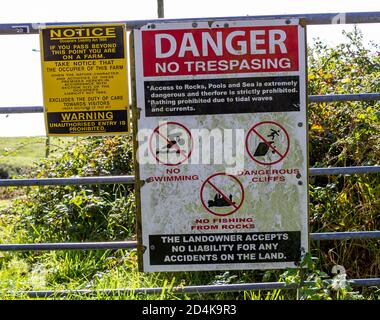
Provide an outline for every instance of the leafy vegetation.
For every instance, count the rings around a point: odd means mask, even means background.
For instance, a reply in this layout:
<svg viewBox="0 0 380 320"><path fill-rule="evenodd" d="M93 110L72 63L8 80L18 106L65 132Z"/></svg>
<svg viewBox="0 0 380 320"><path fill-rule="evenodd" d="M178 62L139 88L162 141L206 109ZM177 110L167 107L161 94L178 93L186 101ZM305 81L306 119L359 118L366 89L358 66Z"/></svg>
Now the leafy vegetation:
<svg viewBox="0 0 380 320"><path fill-rule="evenodd" d="M137 255L135 250L56 251L50 252L0 253L0 289L4 298L25 298L27 295L16 295L15 291L36 290L87 289L98 290L113 288L163 287L162 292L152 295L132 291L119 293L109 297L100 293L86 296L87 299L265 299L380 299L379 288L352 288L346 279L358 277L378 277L380 268L379 242L371 240L312 242L311 252L297 269L282 271L271 270L264 271L185 272L144 274L137 271ZM97 186L74 186L36 187L23 189L24 196L14 200L11 206L3 206L0 210L0 243L62 242L69 241L104 241L134 239L135 213L133 187L126 185L101 185ZM310 164L314 167L380 165L380 103L375 101L362 102L309 103L309 124ZM310 232L380 230L380 175L312 176L310 188ZM369 49L362 42L362 33L355 27L352 32L346 34L347 42L331 48L319 41L309 48L308 92L312 94L380 92L380 50L375 46ZM38 165L30 175L34 177L61 177L133 174L131 140L127 137L79 138L76 143L68 144ZM194 294L175 293L174 288L187 285L224 284L281 281L296 285L299 290L249 291L236 293ZM334 274L332 270L335 265L342 265L346 272ZM81 298L74 294L66 298Z"/></svg>
<svg viewBox="0 0 380 320"><path fill-rule="evenodd" d="M32 163L38 161L45 156L45 149L46 137L2 137L0 140L0 162L1 166L10 166L16 168L31 167ZM14 173L20 174L20 172L16 172Z"/></svg>
<svg viewBox="0 0 380 320"><path fill-rule="evenodd" d="M38 164L48 155L51 157L59 157L64 150L81 139L82 138L76 138L66 137L62 138L58 137L49 138L43 137L0 137L0 179L7 179L15 177L33 176L33 171ZM24 188L10 188L0 187L0 207L7 207L13 199L24 195L25 191Z"/></svg>
<svg viewBox="0 0 380 320"><path fill-rule="evenodd" d="M380 102L369 101L367 102L356 102L316 103L309 105L310 165L317 167L371 166L380 164ZM310 224L313 232L380 230L380 175L374 175L326 176L313 178L310 188ZM347 41L331 49L318 40L309 53L309 94L316 94L349 94L380 92L380 62L379 47L366 48L363 44L362 34L356 26L351 33L346 33ZM379 276L380 265L378 241L328 241L320 244L315 254L321 259L321 264L330 269L336 264L344 265L350 277L362 277Z"/></svg>
<svg viewBox="0 0 380 320"><path fill-rule="evenodd" d="M31 188L26 192L27 197L16 200L13 208L14 212L23 212L23 216L17 224L18 228L26 232L25 242L32 240L38 242L122 240L132 237L134 233L135 216L134 211L134 195L130 186L122 185L82 186L67 185L67 186L46 187L46 186ZM100 138L96 139L90 138L81 140L69 148L58 157L52 157L43 162L35 171L33 175L38 178L58 178L78 176L95 176L132 174L132 155L131 146L128 140L121 137L115 137L104 139Z"/></svg>

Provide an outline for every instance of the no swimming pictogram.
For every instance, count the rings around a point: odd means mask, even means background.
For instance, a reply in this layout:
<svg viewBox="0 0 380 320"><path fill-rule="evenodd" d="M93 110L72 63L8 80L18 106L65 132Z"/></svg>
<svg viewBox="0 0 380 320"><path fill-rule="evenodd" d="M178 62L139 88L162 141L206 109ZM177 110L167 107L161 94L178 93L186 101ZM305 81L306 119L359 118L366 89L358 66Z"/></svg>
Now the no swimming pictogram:
<svg viewBox="0 0 380 320"><path fill-rule="evenodd" d="M190 157L193 147L193 140L190 131L186 127L179 123L175 122L165 122L154 129L154 130L150 137L149 144L149 149L154 158L160 163L165 165L172 166L178 165L186 161Z"/></svg>
<svg viewBox="0 0 380 320"><path fill-rule="evenodd" d="M200 194L201 201L205 209L212 214L219 216L227 216L237 211L241 207L244 200L244 188L240 181L234 176L222 173L217 173L207 178L201 187Z"/></svg>
<svg viewBox="0 0 380 320"><path fill-rule="evenodd" d="M251 159L260 164L265 165L273 165L283 160L289 151L290 141L288 133L283 126L278 123L271 121L265 121L256 124L248 132L245 143L247 152Z"/></svg>

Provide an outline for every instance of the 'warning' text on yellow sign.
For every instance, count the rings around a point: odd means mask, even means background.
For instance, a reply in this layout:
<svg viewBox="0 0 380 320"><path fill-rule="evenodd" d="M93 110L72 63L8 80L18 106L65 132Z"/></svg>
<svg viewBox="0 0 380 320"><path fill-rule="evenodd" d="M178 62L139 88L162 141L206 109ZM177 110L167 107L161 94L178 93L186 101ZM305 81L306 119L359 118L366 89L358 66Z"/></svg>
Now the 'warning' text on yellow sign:
<svg viewBox="0 0 380 320"><path fill-rule="evenodd" d="M125 25L101 25L48 27L40 31L44 105L46 129L48 136L96 135L125 134L129 132L129 109L126 39Z"/></svg>

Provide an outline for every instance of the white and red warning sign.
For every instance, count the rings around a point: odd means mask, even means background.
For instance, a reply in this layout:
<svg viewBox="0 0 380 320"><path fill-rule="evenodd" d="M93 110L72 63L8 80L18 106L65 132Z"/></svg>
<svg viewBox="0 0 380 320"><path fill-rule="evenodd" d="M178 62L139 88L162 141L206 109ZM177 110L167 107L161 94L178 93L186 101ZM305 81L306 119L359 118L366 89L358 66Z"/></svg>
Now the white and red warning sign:
<svg viewBox="0 0 380 320"><path fill-rule="evenodd" d="M154 158L161 164L171 166L176 166L186 161L190 156L192 151L193 145L192 137L190 131L183 125L177 122L164 122L155 128L152 133L149 140L149 149Z"/></svg>
<svg viewBox="0 0 380 320"><path fill-rule="evenodd" d="M260 164L265 165L273 165L283 160L286 156L289 150L290 144L290 138L285 128L280 124L273 121L264 121L254 125L248 132L246 139L246 150L251 159Z"/></svg>
<svg viewBox="0 0 380 320"><path fill-rule="evenodd" d="M205 209L212 214L218 216L228 216L239 210L244 200L244 188L239 179L234 176L223 173L216 173L206 179L201 188L200 193L200 198Z"/></svg>
<svg viewBox="0 0 380 320"><path fill-rule="evenodd" d="M194 21L148 24L134 31L136 93L137 143L137 168L136 173L138 193L138 234L140 269L144 271L183 271L243 269L280 269L297 266L308 249L308 186L306 115L305 29L298 19L258 20L245 19L230 21Z"/></svg>

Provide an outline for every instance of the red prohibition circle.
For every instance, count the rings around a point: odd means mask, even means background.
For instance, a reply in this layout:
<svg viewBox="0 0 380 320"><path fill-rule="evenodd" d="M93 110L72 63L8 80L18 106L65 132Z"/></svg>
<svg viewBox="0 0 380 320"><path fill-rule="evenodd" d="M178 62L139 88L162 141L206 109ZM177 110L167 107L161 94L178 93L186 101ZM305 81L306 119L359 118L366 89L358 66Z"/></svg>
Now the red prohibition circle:
<svg viewBox="0 0 380 320"><path fill-rule="evenodd" d="M242 184L235 176L223 173L216 173L207 178L202 185L200 191L200 196L202 204L207 211L214 215L221 216L227 216L232 214L238 210L242 205L244 201L244 189ZM227 176L233 179L237 182L240 187L242 195L241 198L240 204L234 208L235 209L230 212L224 213L219 213L215 212L208 208L203 197L203 191L205 187L206 184L209 183L210 179L211 179L216 176L221 176L219 175ZM219 189L215 189L215 185L214 187L212 183L211 186L219 193L221 193L226 199L226 197Z"/></svg>
<svg viewBox="0 0 380 320"><path fill-rule="evenodd" d="M290 147L290 140L289 136L287 132L283 126L275 122L271 121L265 121L258 123L251 128L248 132L245 141L246 149L251 159L260 164L265 165L272 165L278 163L284 159L288 152ZM284 154L280 154L280 158L272 162L268 162L268 163L261 161L257 160L252 154L250 150L249 151L248 140L249 138L252 133L255 134L255 128L260 125L262 125L263 124L272 124L277 126L281 128L284 132L286 136L287 142L287 146L286 150ZM268 142L260 137L259 137L262 141L263 139L266 144ZM269 144L267 145L271 148L274 148ZM278 154L280 153L278 152L274 149Z"/></svg>
<svg viewBox="0 0 380 320"><path fill-rule="evenodd" d="M183 125L177 122L165 122L154 129L149 139L149 150L155 159L160 163L169 166L176 166L182 163L188 159L191 155L193 148L192 136L190 131ZM159 128L166 125L170 124L179 126L184 129L189 136L190 137L191 145L187 155L185 155L184 159L176 163L168 163L164 162L153 152L152 143L153 136L159 132Z"/></svg>

